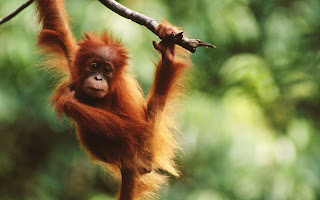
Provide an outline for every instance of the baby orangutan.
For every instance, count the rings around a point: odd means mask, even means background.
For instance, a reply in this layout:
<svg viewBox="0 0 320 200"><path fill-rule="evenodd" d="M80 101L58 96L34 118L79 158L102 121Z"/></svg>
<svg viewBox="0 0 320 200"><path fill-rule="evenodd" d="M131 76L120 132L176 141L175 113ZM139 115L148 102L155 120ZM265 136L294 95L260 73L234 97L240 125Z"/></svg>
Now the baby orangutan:
<svg viewBox="0 0 320 200"><path fill-rule="evenodd" d="M165 180L165 176L159 171L166 171L175 176L179 175L174 162L175 151L179 148L172 132L174 128L173 121L169 117L169 111L174 101L178 99L181 92L181 86L182 74L190 63L188 57L179 56L182 50L178 52L175 44L167 39L170 34L178 32L175 28L166 23L159 24L156 31L162 40L159 44L153 41L154 48L162 54L160 60L156 67L154 82L147 100L145 100L141 89L134 77L127 69L128 54L124 46L113 38L109 33L105 32L101 35L85 33L85 37L77 44L68 25L68 16L65 10L63 0L36 0L37 7L39 12L39 21L43 25L38 40L38 45L42 47L42 52L50 54L47 64L65 74L65 78L58 87L50 100L54 106L60 118L63 113L69 117L75 123L79 140L92 159L101 162L122 180L118 200L131 200L145 198L149 199Z"/></svg>

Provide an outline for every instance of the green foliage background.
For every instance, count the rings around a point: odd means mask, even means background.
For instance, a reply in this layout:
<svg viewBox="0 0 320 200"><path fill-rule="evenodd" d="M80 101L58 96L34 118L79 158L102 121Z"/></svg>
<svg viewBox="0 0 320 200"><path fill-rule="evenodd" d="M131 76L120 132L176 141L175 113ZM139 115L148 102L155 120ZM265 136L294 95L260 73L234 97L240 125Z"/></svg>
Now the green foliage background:
<svg viewBox="0 0 320 200"><path fill-rule="evenodd" d="M183 151L177 159L183 175L180 179L172 179L167 187L162 190L160 199L181 200L313 200L320 199L320 93L319 89L320 69L320 2L316 0L132 0L121 0L122 4L152 17L159 21L163 18L182 27L188 35L217 45L217 49L199 49L192 55L193 65L190 75L190 89L180 116L181 140ZM47 103L55 82L50 73L37 67L42 56L37 54L36 37L39 30L33 4L16 17L0 27L0 200L49 200L54 199L101 200L113 199L117 191L118 183L114 180L99 166L92 164L83 149L79 146L74 130L65 119L61 125L53 110ZM145 91L150 88L154 69L152 62L157 56L151 42L156 37L150 31L115 14L94 0L67 1L67 8L73 20L72 24L75 35L79 40L84 31L101 31L108 28L127 45L132 57L131 65ZM2 0L0 4L0 17L5 16L22 4L24 0Z"/></svg>

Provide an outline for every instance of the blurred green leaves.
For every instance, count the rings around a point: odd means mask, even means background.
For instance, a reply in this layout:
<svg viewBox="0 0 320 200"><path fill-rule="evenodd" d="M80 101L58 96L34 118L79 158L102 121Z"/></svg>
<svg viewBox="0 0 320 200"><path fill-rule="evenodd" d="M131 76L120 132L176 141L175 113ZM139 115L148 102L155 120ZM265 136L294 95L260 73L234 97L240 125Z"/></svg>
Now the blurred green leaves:
<svg viewBox="0 0 320 200"><path fill-rule="evenodd" d="M179 136L184 151L177 158L183 176L170 182L169 186L162 190L160 199L189 200L242 200L284 200L315 200L320 198L320 134L319 130L320 102L319 82L320 78L320 2L316 0L224 0L169 0L121 0L124 5L154 18L159 21L163 18L182 27L189 36L217 45L217 49L199 49L192 56L194 66L190 72L190 90L186 98L180 122L182 132ZM55 82L52 74L38 68L41 58L35 46L38 29L33 4L10 21L0 27L0 117L0 199L8 200L23 199L86 199L90 200L113 199L118 190L118 182L112 178L99 166L92 164L84 151L80 148L73 128L65 118L61 124L47 101L54 87ZM99 32L107 28L127 46L131 56L130 65L146 93L150 88L154 69L152 60L157 60L157 55L153 49L151 41L158 38L148 30L109 11L97 1L67 1L67 9L73 19L71 22L74 33L79 40L84 32L95 30ZM23 0L0 2L0 17L5 16L24 2Z"/></svg>

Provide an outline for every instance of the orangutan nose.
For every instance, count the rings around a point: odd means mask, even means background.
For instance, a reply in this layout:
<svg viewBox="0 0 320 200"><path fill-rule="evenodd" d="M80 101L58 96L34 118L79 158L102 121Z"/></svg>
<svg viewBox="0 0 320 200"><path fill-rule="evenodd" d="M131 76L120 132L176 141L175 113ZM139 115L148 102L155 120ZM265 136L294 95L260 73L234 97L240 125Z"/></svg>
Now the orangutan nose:
<svg viewBox="0 0 320 200"><path fill-rule="evenodd" d="M95 80L100 81L102 81L102 77L100 75L96 75L98 76L95 76Z"/></svg>

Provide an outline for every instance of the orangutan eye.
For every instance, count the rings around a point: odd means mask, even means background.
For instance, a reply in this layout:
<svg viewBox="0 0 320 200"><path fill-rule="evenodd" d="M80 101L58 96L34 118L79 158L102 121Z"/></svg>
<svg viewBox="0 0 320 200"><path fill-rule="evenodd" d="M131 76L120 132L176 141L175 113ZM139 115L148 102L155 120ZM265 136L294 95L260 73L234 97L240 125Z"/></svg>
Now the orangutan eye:
<svg viewBox="0 0 320 200"><path fill-rule="evenodd" d="M98 64L97 63L93 63L90 65L91 69L95 69L94 70L98 69Z"/></svg>
<svg viewBox="0 0 320 200"><path fill-rule="evenodd" d="M106 74L110 74L112 71L111 67L106 67L105 66L104 71Z"/></svg>

